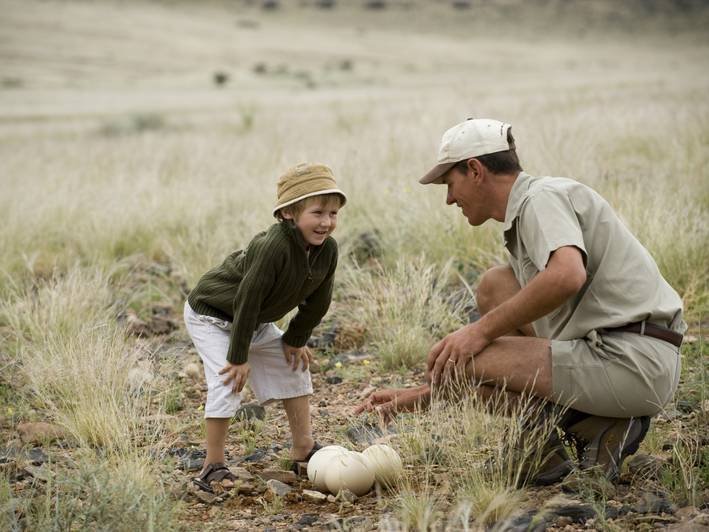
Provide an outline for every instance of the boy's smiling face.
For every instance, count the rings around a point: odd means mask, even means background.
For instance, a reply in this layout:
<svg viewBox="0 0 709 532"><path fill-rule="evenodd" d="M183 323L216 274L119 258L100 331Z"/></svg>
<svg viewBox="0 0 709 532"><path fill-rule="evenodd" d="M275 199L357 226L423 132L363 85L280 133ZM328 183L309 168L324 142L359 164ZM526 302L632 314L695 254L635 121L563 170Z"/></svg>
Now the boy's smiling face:
<svg viewBox="0 0 709 532"><path fill-rule="evenodd" d="M298 215L294 217L288 213L283 213L284 218L294 220L296 226L300 231L307 244L311 246L317 246L322 245L326 238L335 230L337 223L337 215L340 208L340 198L330 196L328 197L318 197L308 198L302 212Z"/></svg>

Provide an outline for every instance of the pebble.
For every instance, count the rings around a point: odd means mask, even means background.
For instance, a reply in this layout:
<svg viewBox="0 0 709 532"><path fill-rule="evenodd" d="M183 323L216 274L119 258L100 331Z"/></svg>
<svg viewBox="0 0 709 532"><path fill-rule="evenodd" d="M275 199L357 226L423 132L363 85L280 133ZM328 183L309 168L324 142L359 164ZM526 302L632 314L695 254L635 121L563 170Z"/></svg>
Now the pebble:
<svg viewBox="0 0 709 532"><path fill-rule="evenodd" d="M676 510L673 504L668 500L666 496L648 492L644 492L638 502L631 507L632 511L641 514L673 514Z"/></svg>
<svg viewBox="0 0 709 532"><path fill-rule="evenodd" d="M637 454L628 461L628 471L634 476L639 476L645 479L658 479L662 468L666 463L666 461L660 458L645 454Z"/></svg>
<svg viewBox="0 0 709 532"><path fill-rule="evenodd" d="M53 479L56 474L45 465L39 466L30 465L26 465L24 468L32 477L43 482L47 482Z"/></svg>
<svg viewBox="0 0 709 532"><path fill-rule="evenodd" d="M284 483L274 479L266 481L267 489L274 495L278 497L284 497L294 489Z"/></svg>
<svg viewBox="0 0 709 532"><path fill-rule="evenodd" d="M318 491L312 490L304 489L302 493L304 498L313 502L324 502L328 499L327 495Z"/></svg>
<svg viewBox="0 0 709 532"><path fill-rule="evenodd" d="M302 515L296 525L305 526L311 526L317 522L320 517L316 514L307 513Z"/></svg>
<svg viewBox="0 0 709 532"><path fill-rule="evenodd" d="M253 453L243 458L244 463L245 462L259 462L266 458L267 454L265 450L263 449L258 449Z"/></svg>
<svg viewBox="0 0 709 532"><path fill-rule="evenodd" d="M204 491L198 488L192 488L192 492L197 499L206 504L212 504L218 501L218 496L214 494Z"/></svg>
<svg viewBox="0 0 709 532"><path fill-rule="evenodd" d="M248 481L253 479L254 477L249 471L244 468L240 467L230 467L230 471L236 476L238 480Z"/></svg>
<svg viewBox="0 0 709 532"><path fill-rule="evenodd" d="M576 500L560 495L558 495L548 500L544 507L550 517L552 516L567 517L573 520L573 522L583 522L594 517L596 513L592 506L587 504L583 504Z"/></svg>
<svg viewBox="0 0 709 532"><path fill-rule="evenodd" d="M296 482L297 478L296 474L292 471L285 471L279 470L267 469L256 474L264 480L268 481L273 479L286 484L292 484Z"/></svg>

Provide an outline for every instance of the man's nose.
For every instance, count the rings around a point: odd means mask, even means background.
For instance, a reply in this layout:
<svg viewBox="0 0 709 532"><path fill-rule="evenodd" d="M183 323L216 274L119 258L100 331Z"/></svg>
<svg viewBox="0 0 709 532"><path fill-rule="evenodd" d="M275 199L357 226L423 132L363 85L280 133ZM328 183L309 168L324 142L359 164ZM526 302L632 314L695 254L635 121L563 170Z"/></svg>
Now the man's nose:
<svg viewBox="0 0 709 532"><path fill-rule="evenodd" d="M450 192L450 191L447 192L446 203L447 205L451 205L455 203L455 200Z"/></svg>

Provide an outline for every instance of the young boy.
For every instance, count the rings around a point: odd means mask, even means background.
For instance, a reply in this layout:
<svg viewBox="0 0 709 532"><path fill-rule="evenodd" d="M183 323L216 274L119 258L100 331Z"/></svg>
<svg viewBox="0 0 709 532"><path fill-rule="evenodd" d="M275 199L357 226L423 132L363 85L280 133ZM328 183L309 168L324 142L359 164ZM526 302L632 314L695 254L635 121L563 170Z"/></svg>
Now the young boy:
<svg viewBox="0 0 709 532"><path fill-rule="evenodd" d="M312 331L326 313L330 304L338 251L336 241L330 236L336 226L338 209L346 203L346 196L337 186L331 170L322 164L302 164L288 170L278 181L277 202L272 214L280 221L264 232L257 234L245 249L230 254L221 265L207 272L188 296L184 311L186 327L203 362L208 390L205 408L207 453L203 469L193 482L203 490L212 491L210 482L236 479L224 464L224 447L230 420L240 405L240 393L250 375L252 391L261 404L282 399L290 426L293 442L291 456L295 462L307 461L319 446L312 438L308 396L312 394L311 378L308 369L313 356L305 345ZM298 310L284 334L274 323L297 306Z"/></svg>

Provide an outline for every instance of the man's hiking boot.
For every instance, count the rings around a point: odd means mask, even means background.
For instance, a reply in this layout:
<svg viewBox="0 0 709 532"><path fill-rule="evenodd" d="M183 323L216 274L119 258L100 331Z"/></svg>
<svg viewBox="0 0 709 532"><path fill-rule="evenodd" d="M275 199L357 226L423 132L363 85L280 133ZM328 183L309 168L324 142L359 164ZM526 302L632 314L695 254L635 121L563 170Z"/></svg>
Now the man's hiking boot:
<svg viewBox="0 0 709 532"><path fill-rule="evenodd" d="M528 456L521 467L520 484L529 484L539 486L544 486L554 484L564 479L574 468L574 463L564 447L562 442L559 437L555 427L550 434L539 452Z"/></svg>
<svg viewBox="0 0 709 532"><path fill-rule="evenodd" d="M574 462L568 454L559 436L557 425L559 416L559 406L547 402L542 408L532 413L522 421L518 438L511 446L511 453L515 460L515 468L519 467L517 485L549 485L559 482L569 474L574 468ZM545 442L540 446L534 442L542 440Z"/></svg>
<svg viewBox="0 0 709 532"><path fill-rule="evenodd" d="M596 470L611 482L615 482L619 476L623 460L637 451L650 426L650 418L646 416L635 418L612 418L596 416L589 416L584 419L563 426L568 438L575 444L580 470Z"/></svg>

